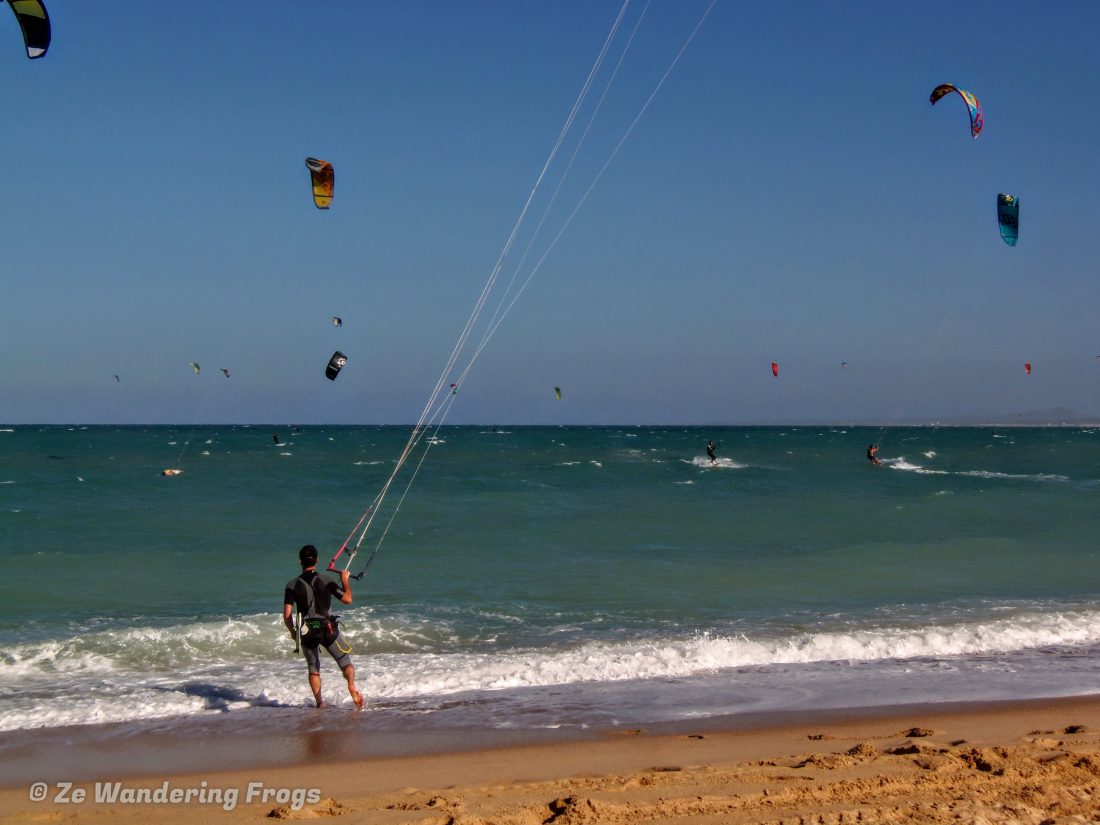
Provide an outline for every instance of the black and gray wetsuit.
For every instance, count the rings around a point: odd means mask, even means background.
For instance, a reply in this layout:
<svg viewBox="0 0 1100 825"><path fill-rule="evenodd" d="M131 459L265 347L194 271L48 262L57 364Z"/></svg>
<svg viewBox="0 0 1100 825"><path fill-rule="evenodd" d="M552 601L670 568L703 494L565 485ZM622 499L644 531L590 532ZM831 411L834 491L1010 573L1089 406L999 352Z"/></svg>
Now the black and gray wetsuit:
<svg viewBox="0 0 1100 825"><path fill-rule="evenodd" d="M339 583L314 571L307 571L289 582L285 588L284 605L296 605L301 628L301 646L310 673L319 673L320 667L319 649L323 645L341 669L351 664L351 648L344 637L337 622L338 617L330 615L331 605L333 597L340 599L345 592Z"/></svg>

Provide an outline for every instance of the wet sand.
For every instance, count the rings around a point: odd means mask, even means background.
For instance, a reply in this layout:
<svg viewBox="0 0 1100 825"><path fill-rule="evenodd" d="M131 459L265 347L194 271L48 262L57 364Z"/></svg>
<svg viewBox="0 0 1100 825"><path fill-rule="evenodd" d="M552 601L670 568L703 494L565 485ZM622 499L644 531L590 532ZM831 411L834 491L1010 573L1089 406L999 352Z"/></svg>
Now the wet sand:
<svg viewBox="0 0 1100 825"><path fill-rule="evenodd" d="M81 749L78 730L29 736L6 754L0 774L0 822L250 822L268 818L325 819L377 824L516 825L595 823L701 823L898 822L1079 823L1100 821L1100 696L1024 702L906 707L712 719L701 723L576 733L441 732L410 735L391 731L359 746L361 755L342 759L349 746L326 750L318 745L346 728L334 714L306 741L290 746L260 735L219 736L212 725L193 730L191 738L152 732L121 736L96 755ZM47 800L30 800L32 777L40 769ZM64 773L85 767L80 779Z"/></svg>

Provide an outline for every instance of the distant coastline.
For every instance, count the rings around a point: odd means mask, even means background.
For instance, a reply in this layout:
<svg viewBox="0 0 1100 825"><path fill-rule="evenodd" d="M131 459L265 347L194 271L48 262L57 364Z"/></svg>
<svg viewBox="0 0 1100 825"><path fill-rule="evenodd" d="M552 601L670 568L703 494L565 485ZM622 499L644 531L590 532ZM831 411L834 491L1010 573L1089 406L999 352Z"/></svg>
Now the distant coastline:
<svg viewBox="0 0 1100 825"><path fill-rule="evenodd" d="M443 429L474 428L493 430L508 428L534 428L543 427L569 429L604 428L632 428L645 429L679 427L699 429L712 428L850 427L857 428L1065 428L1100 427L1100 414L1090 415L1067 410L1028 411L1027 412L1000 416L962 416L942 418L926 417L885 420L817 419L782 419L769 421L649 422L600 422L580 423L542 422L452 423L443 425ZM123 422L51 421L0 422L0 433L8 432L17 427L36 427L79 428L96 427L196 429L230 427L282 430L291 433L296 429L311 427L360 428L412 428L413 422L384 423L302 422L292 425L263 422Z"/></svg>

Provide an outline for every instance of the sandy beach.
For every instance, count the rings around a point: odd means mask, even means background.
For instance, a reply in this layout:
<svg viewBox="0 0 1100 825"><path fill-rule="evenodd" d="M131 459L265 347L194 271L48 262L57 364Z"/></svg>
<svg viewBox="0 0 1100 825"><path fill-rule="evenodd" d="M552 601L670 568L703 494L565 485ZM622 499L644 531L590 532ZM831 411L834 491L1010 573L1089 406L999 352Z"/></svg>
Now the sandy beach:
<svg viewBox="0 0 1100 825"><path fill-rule="evenodd" d="M25 781L0 790L0 822L173 822L230 823L272 819L329 819L385 825L535 825L539 823L670 823L939 822L1072 823L1100 821L1100 697L1038 701L897 708L869 713L854 711L779 716L749 724L713 719L694 728L610 730L579 739L468 747L344 761L310 760L253 769L222 770L214 757L202 772L112 775L109 756L94 765L95 778L69 783L63 776L45 776L44 801L29 798L44 789Z"/></svg>

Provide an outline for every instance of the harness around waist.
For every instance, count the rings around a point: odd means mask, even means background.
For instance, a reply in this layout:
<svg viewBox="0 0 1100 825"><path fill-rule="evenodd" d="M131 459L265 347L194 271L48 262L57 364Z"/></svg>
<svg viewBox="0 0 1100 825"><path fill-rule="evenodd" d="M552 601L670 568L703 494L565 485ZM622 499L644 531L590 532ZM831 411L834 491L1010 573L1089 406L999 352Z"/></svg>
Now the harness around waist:
<svg viewBox="0 0 1100 825"><path fill-rule="evenodd" d="M328 646L334 643L339 633L339 617L306 617L302 619L301 628L301 638L302 644L312 648L322 644Z"/></svg>

